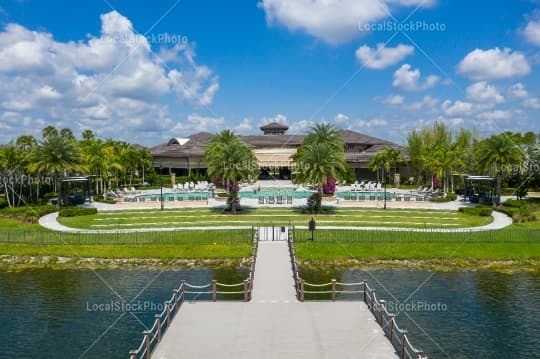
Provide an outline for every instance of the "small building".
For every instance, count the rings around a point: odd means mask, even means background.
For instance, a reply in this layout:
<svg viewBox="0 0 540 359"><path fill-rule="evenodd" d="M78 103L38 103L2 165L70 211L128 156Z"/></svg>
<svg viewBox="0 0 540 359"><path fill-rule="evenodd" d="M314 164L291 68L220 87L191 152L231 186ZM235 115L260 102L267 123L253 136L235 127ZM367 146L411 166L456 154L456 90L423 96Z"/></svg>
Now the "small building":
<svg viewBox="0 0 540 359"><path fill-rule="evenodd" d="M270 123L260 127L262 134L254 135L239 136L254 152L261 170L260 178L270 177L274 178L289 179L294 165L292 158L304 139L304 135L287 134L288 126L277 123ZM200 132L183 138L172 138L166 143L151 148L150 150L155 168L162 167L164 173L174 173L178 176L189 175L194 171L200 173L206 173L207 165L204 155L206 147L214 135L207 132ZM390 147L400 150L406 159L408 155L406 149L398 144L350 130L339 130L345 141L344 152L345 158L349 166L354 169L358 179L367 180L376 180L376 174L369 169L369 162L375 155L386 147ZM403 165L398 168L398 172L403 177L409 176L409 169Z"/></svg>

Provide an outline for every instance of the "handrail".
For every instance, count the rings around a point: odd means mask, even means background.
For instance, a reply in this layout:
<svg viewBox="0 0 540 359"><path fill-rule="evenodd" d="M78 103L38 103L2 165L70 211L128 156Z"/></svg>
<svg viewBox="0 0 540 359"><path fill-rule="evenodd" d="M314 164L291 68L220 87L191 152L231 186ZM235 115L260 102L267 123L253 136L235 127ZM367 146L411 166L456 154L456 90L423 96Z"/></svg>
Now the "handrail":
<svg viewBox="0 0 540 359"><path fill-rule="evenodd" d="M297 285L298 297L303 302L305 294L332 294L332 301L336 301L336 294L341 293L362 293L362 300L367 304L368 308L375 317L377 323L382 327L383 331L388 337L391 343L396 349L399 355L400 359L427 359L428 357L422 350L413 346L408 336L408 332L397 325L396 315L388 311L385 300L378 299L377 293L375 289L369 287L367 279L360 283L347 283L337 282L334 278L331 282L318 284L305 282L302 278L298 277L299 284ZM362 286L362 290L337 290L336 285L344 286ZM330 290L305 290L305 286L316 288L329 287L330 285Z"/></svg>
<svg viewBox="0 0 540 359"><path fill-rule="evenodd" d="M295 228L293 225L293 231L289 230L288 233L287 243L288 243L289 252L293 275L294 282L295 286L296 296L299 301L304 301L303 294L304 293L303 282L300 277L297 264L295 252L294 239Z"/></svg>
<svg viewBox="0 0 540 359"><path fill-rule="evenodd" d="M252 262L248 278L242 282L233 284L220 283L213 279L211 283L203 285L195 285L182 280L178 289L174 289L171 300L164 302L164 309L160 314L156 314L154 322L150 330L144 331L141 343L137 349L128 351L130 359L140 359L138 358L150 359L152 351L161 340L163 335L170 325L173 318L179 310L184 302L186 294L212 294L212 301L217 301L217 294L225 295L234 294L244 294L244 301L251 301L251 294L253 287L253 283L256 258L258 246L258 234L255 229L252 257ZM243 286L243 291L217 291L218 287L230 288ZM212 288L210 291L189 291L185 288L198 289Z"/></svg>

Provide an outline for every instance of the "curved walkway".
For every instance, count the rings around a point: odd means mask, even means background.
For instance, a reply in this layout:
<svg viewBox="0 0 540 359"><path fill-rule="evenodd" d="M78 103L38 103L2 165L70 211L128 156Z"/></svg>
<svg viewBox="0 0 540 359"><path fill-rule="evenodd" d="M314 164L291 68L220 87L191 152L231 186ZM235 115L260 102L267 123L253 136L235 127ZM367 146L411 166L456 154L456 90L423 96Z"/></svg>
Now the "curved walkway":
<svg viewBox="0 0 540 359"><path fill-rule="evenodd" d="M201 227L174 227L152 228L119 229L109 230L94 230L73 228L61 224L57 221L58 215L58 211L44 216L39 219L39 224L47 229L55 231L73 233L93 233L98 234L146 232L169 232L181 230L215 230L238 229L248 229L253 226L223 226ZM445 233L476 232L502 229L512 224L512 219L503 213L492 211L493 222L483 226L450 229L444 228L425 229L419 228L380 227L356 227L334 226L318 226L318 229L357 230L370 231L368 230L403 232L418 232ZM307 226L295 226L299 229L307 229Z"/></svg>

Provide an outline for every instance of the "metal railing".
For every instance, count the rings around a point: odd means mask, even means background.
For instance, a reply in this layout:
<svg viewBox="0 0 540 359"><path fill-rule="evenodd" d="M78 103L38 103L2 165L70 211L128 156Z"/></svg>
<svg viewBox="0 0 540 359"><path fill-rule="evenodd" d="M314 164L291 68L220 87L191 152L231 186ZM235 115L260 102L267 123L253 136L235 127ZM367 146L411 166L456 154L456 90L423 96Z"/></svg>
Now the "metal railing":
<svg viewBox="0 0 540 359"><path fill-rule="evenodd" d="M300 277L298 286L299 294L299 300L304 301L305 294L331 294L332 301L336 301L336 294L362 294L362 299L366 304L387 337L398 353L401 359L426 359L429 357L423 351L413 346L409 340L407 331L398 327L395 314L388 312L385 300L379 300L376 294L376 290L369 287L367 280L355 283L346 283L338 282L334 279L327 283L315 284L306 282ZM305 286L313 288L322 288L315 290L305 290ZM361 289L345 289L350 287L361 287ZM336 289L340 285L343 289Z"/></svg>
<svg viewBox="0 0 540 359"><path fill-rule="evenodd" d="M295 287L296 296L299 301L303 301L303 295L301 298L301 294L303 291L303 287L301 288L300 286L302 282L299 274L297 261L296 258L296 254L294 244L294 226L293 231L289 230L288 233L288 239L287 237L290 259Z"/></svg>
<svg viewBox="0 0 540 359"><path fill-rule="evenodd" d="M159 232L142 231L106 233L76 233L45 231L31 231L4 229L0 232L0 243L9 244L54 245L112 245L114 246L129 245L165 244L184 245L194 245L205 244L212 245L216 244L233 245L242 245L249 244L253 237L253 230L249 228L243 229L213 229L212 228L199 230L181 229Z"/></svg>
<svg viewBox="0 0 540 359"><path fill-rule="evenodd" d="M130 359L138 359L140 358L149 359L153 350L161 340L163 335L170 325L172 320L186 299L186 295L190 294L193 295L211 295L211 300L215 302L219 295L236 295L243 294L243 299L245 302L250 301L253 288L253 283L258 245L258 236L257 229L254 229L253 236L253 241L252 262L248 278L241 283L231 284L220 283L215 280L205 285L195 285L182 281L178 289L173 290L173 294L170 300L165 302L163 311L159 314L155 315L154 323L151 329L143 332L143 338L138 348L129 352ZM223 290L226 288L237 288L241 286L241 290Z"/></svg>

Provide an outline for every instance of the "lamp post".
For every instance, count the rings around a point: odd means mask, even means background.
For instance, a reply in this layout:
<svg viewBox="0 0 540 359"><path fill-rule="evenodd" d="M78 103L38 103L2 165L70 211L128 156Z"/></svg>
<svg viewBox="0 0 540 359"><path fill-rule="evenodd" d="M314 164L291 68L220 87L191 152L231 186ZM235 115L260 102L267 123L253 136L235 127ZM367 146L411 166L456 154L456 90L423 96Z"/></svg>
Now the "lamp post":
<svg viewBox="0 0 540 359"><path fill-rule="evenodd" d="M386 191L386 173L384 167L383 169L383 180L382 178L383 183L384 195L383 193L384 199L383 198L384 203L383 208L384 209L386 210L387 206Z"/></svg>
<svg viewBox="0 0 540 359"><path fill-rule="evenodd" d="M163 193L163 189L162 172L162 165L160 162L160 201L161 209L163 212L164 208Z"/></svg>

